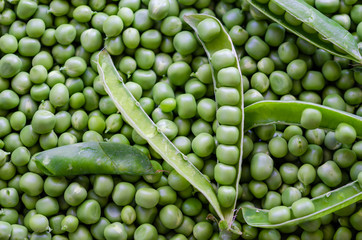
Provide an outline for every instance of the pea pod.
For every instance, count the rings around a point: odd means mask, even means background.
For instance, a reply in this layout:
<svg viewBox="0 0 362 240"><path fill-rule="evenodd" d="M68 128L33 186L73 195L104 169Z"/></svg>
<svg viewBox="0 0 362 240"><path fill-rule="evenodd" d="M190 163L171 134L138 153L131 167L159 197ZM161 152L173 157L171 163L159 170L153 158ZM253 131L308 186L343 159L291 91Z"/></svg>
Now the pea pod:
<svg viewBox="0 0 362 240"><path fill-rule="evenodd" d="M284 19L284 14L280 15L275 14L268 8L268 4L264 4L256 0L248 0L249 3L272 20L278 23L293 33L314 45L327 51L334 55L353 60L361 64L362 62L362 57L358 47L358 45L352 34L345 29L338 23L324 15L316 9L311 6L303 0L273 0L274 3L305 24L309 27L314 29L317 33L309 33L304 30L302 24L296 26L289 23ZM336 47L343 51L337 51L335 47ZM318 36L317 32L321 35L322 39Z"/></svg>
<svg viewBox="0 0 362 240"><path fill-rule="evenodd" d="M269 222L268 217L269 210L265 210L261 209L246 207L242 208L243 217L248 225L257 227L266 228L274 228L295 225L307 221L314 220L343 208L351 204L362 200L362 190L357 180L353 182L339 188L322 195L315 198L311 199L315 207L315 211L308 215L302 217L296 218L277 224L273 224Z"/></svg>
<svg viewBox="0 0 362 240"><path fill-rule="evenodd" d="M155 151L162 156L162 158L206 197L221 219L224 219L223 215L214 190L210 183L194 165L187 161L187 157L180 152L158 128L156 124L150 119L125 85L122 78L118 73L114 65L110 56L105 49L99 53L97 65L100 76L104 84L105 89L128 124L134 128L140 136L144 138Z"/></svg>
<svg viewBox="0 0 362 240"><path fill-rule="evenodd" d="M203 14L192 14L184 16L185 22L191 26L196 33L208 57L212 70L214 89L215 94L223 87L224 89L237 90L239 100L234 103L228 103L222 104L218 101L218 97L216 97L216 101L218 104L217 116L219 116L227 112L220 109L227 107L228 108L236 108L241 109L241 121L231 122L217 117L218 122L218 128L223 125L228 127L230 126L235 127L239 130L240 135L235 145L236 145L240 153L239 158L235 166L237 173L236 179L231 185L235 188L236 196L238 196L238 186L241 176L243 143L244 121L243 86L241 83L241 71L238 59L239 59L235 50L230 36L221 23L217 18ZM232 227L235 205L236 207L237 198L235 198L234 202L231 206L222 208L224 214L228 229L233 231ZM211 33L217 36L211 36L211 37L201 31L203 30L203 24L208 25L208 23L204 20L208 20L211 19L219 25L220 31L218 34ZM218 54L225 50L225 49L231 51L235 60L234 63L229 64L221 63L216 64L216 58ZM240 77L240 82L230 80L236 75ZM233 145L229 143L223 143L218 139L218 135L216 132L216 138L220 144ZM234 69L236 73L228 71L230 69ZM210 28L209 26L205 26L204 30ZM221 229L224 227L220 224ZM218 183L223 185L225 183ZM223 76L225 73L226 77ZM222 59L227 61L227 59ZM220 115L218 114L220 110Z"/></svg>
<svg viewBox="0 0 362 240"><path fill-rule="evenodd" d="M55 148L41 152L33 156L32 159L43 173L50 176L65 176L89 174L128 174L139 175L154 174L154 171L148 157L139 150L131 146L116 143L106 142L84 142Z"/></svg>
<svg viewBox="0 0 362 240"><path fill-rule="evenodd" d="M322 113L322 119L320 124L320 128L332 129L332 130L336 129L339 124L343 122L353 126L356 131L359 138L362 138L362 117L328 107L312 103L297 101L271 101L261 101L248 106L244 108L245 115L244 128L247 130L258 126L270 124L275 124L300 125L301 116L303 111L308 108L316 109Z"/></svg>

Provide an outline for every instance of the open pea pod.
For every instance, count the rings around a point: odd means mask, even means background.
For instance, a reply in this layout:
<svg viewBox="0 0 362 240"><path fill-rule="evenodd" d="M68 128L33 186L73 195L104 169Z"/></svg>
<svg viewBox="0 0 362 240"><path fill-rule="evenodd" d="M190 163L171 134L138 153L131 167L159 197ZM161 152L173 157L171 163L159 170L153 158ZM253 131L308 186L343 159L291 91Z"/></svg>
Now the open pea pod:
<svg viewBox="0 0 362 240"><path fill-rule="evenodd" d="M231 66L236 68L241 79L241 71L239 63L239 59L236 52L231 39L228 33L220 21L216 18L212 16L204 14L191 14L184 17L185 22L192 27L192 28L197 34L197 36L205 51L208 57L212 70L213 82L215 94L221 86L220 82L217 80L218 70L215 69L212 63L212 58L216 52L227 49L231 51L235 59L235 63ZM234 106L241 109L241 120L237 127L241 133L239 138L236 144L240 152L240 156L238 162L235 166L237 172L236 181L232 184L235 188L236 196L238 196L238 187L241 176L242 158L243 145L244 119L244 114L243 93L243 87L241 83L234 87L238 92L240 96L240 101ZM201 22L207 19L212 19L218 24L220 29L220 33L216 37L209 41L205 42L200 38L199 31L198 27ZM234 204L231 206L226 208L222 208L223 213L227 224L226 228L230 231L241 234L237 229L233 229L232 226L237 198L235 198ZM221 221L221 231L223 226Z"/></svg>
<svg viewBox="0 0 362 240"><path fill-rule="evenodd" d="M111 57L105 49L98 54L97 67L106 91L128 124L134 128L140 136L144 138L153 149L169 164L190 183L207 198L209 202L213 207L215 211L221 219L224 219L223 215L214 190L211 184L199 170L192 164L188 161L186 156L182 154L172 142L160 131L155 123L154 123L124 84L123 80L119 74L112 61Z"/></svg>
<svg viewBox="0 0 362 240"><path fill-rule="evenodd" d="M266 210L246 207L242 208L243 217L247 224L252 226L264 228L275 228L287 226L296 225L303 222L313 220L334 212L343 208L351 204L362 200L362 190L357 180L344 186L317 197L312 199L311 199L315 207L315 212L311 214L299 218L295 218L278 224L272 224L268 219L268 214L269 210Z"/></svg>
<svg viewBox="0 0 362 240"><path fill-rule="evenodd" d="M358 138L362 138L362 117L343 111L338 110L325 106L317 104L300 101L274 101L271 100L267 101L260 101L245 107L244 111L245 115L244 128L246 130L262 125L273 124L300 125L302 113L305 109L310 108L320 111L322 115L322 120L320 124L320 128L330 129L335 130L340 123L346 123L354 127Z"/></svg>
<svg viewBox="0 0 362 240"><path fill-rule="evenodd" d="M136 175L155 174L154 170L147 156L136 148L128 145L108 142L83 142L59 147L44 151L34 155L32 159L43 173L50 176L71 176L89 174L108 174L119 175L123 174Z"/></svg>
<svg viewBox="0 0 362 240"><path fill-rule="evenodd" d="M301 24L296 26L289 23L284 19L284 14L280 15L275 14L268 8L268 4L263 4L256 0L246 0L254 7L271 19L284 27L288 30L293 33L314 45L329 52L334 55L350 59L359 63L362 64L362 57L358 47L358 44L350 32L343 28L340 24L326 16L313 7L308 4L303 0L274 0L272 1L293 16L315 30L316 30L316 33L309 33L304 30ZM318 36L318 32L322 37Z"/></svg>

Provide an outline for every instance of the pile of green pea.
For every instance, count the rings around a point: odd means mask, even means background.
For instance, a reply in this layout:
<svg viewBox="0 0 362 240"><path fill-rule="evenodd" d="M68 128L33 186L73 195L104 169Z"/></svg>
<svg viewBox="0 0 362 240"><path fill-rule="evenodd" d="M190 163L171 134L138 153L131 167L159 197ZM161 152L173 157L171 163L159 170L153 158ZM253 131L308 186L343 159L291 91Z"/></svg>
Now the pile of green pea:
<svg viewBox="0 0 362 240"><path fill-rule="evenodd" d="M213 83L212 68L204 51L191 28L183 20L183 16L192 13L203 13L217 16L227 29L240 58L245 106L263 100L299 100L320 104L362 116L362 72L352 71L353 62L330 54L287 32L280 25L271 22L244 0L123 0L117 1L95 0L0 0L0 239L75 239L79 240L88 239L174 239L220 239L217 224L207 214L214 214L205 197L199 193L169 165L125 122L103 87L95 62L99 52L103 47L110 53L128 88L145 111L172 142L215 185L226 182L230 172L216 167L219 157L215 138L217 126L217 111ZM342 141L338 134L350 136L343 126L335 132L321 129L307 129L297 126L270 125L258 127L247 132L244 137L242 176L239 186L238 206L253 206L273 210L272 221L286 220L283 206L292 206L296 202L300 207L292 214L302 216L310 205L308 200L354 180L362 170L362 140ZM66 177L45 177L30 158L36 153L59 146L88 141L109 141L133 145L149 156L157 174L144 176L109 176L101 175ZM362 239L362 204L357 203L324 217L295 226L278 229L260 229L245 224L240 211L234 223L243 231L242 239ZM358 1L330 0L340 6L333 13L343 13L350 17L350 29L360 41L362 6ZM235 234L232 239L241 238Z"/></svg>

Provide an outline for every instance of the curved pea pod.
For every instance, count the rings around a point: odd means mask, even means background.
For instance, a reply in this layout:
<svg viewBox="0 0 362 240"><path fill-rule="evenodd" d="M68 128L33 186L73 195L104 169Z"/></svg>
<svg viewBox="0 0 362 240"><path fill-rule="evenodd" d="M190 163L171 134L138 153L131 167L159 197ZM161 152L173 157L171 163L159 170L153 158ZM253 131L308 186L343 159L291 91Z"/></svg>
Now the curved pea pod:
<svg viewBox="0 0 362 240"><path fill-rule="evenodd" d="M284 14L280 15L275 14L268 8L268 4L263 4L256 0L246 0L254 7L271 19L284 27L288 30L293 33L314 45L327 51L334 55L353 60L361 64L362 62L362 57L356 41L350 32L343 28L340 24L326 16L313 7L308 4L303 0L274 0L273 2L297 19L315 30L317 33L314 34L308 33L303 29L302 24L296 26L289 23L284 19ZM321 38L317 35L320 34Z"/></svg>
<svg viewBox="0 0 362 240"><path fill-rule="evenodd" d="M215 17L204 14L191 14L183 17L186 23L189 24L196 33L199 40L205 50L212 68L213 83L215 93L222 85L222 84L219 78L219 73L226 69L226 68L217 69L212 61L212 57L224 50L231 51L233 56L235 59L234 63L227 65L230 67L234 67L241 79L241 71L238 59L239 59L229 35L220 21ZM234 203L229 207L222 208L226 223L220 222L219 226L223 234L227 235L229 231L240 235L240 230L234 228L232 225L234 219L235 209L237 199L236 197ZM215 37L207 41L203 41L202 39L206 40L199 31L198 27L203 21L211 19L219 25L220 31ZM243 86L240 81L240 84L232 84L232 89L236 89L239 94L239 100L231 107L236 107L242 111L240 113L241 117L241 122L234 124L233 122L231 125L235 126L239 131L240 133L244 133L244 121ZM235 165L237 173L235 181L231 185L235 188L236 196L238 196L238 186L241 176L242 158L243 144L243 134L239 134L240 136L235 144L239 150L240 154L238 161ZM230 75L225 79L231 79ZM231 124L229 122L225 125Z"/></svg>
<svg viewBox="0 0 362 240"><path fill-rule="evenodd" d="M126 86L114 65L110 56L105 49L99 53L97 65L99 73L106 91L111 98L122 115L122 117L128 124L134 128L139 135L143 137L154 150L169 164L199 191L205 196L221 219L224 219L223 215L214 190L211 184L199 170L191 163L187 159L177 148L160 130L143 109L138 101L133 96Z"/></svg>
<svg viewBox="0 0 362 240"><path fill-rule="evenodd" d="M335 130L340 123L346 123L354 127L357 133L357 138L362 138L362 117L343 111L320 105L301 101L261 101L248 106L244 108L245 116L244 127L245 131L258 126L272 124L301 125L300 122L303 111L308 108L315 109L321 112L322 118L320 125L320 128Z"/></svg>
<svg viewBox="0 0 362 240"><path fill-rule="evenodd" d="M51 176L65 176L91 174L110 174L119 175L123 174L138 175L154 174L154 171L148 157L136 148L128 145L108 142L84 142L55 148L38 153L32 157L39 169L45 174Z"/></svg>
<svg viewBox="0 0 362 240"><path fill-rule="evenodd" d="M268 219L268 214L269 210L265 210L261 209L245 207L242 210L243 216L247 224L251 226L265 228L274 228L286 226L296 225L306 221L314 220L343 208L362 199L362 190L357 180L344 186L317 197L312 199L311 200L315 207L315 211L308 215L298 218L293 218L287 221L281 223L275 224L270 223Z"/></svg>

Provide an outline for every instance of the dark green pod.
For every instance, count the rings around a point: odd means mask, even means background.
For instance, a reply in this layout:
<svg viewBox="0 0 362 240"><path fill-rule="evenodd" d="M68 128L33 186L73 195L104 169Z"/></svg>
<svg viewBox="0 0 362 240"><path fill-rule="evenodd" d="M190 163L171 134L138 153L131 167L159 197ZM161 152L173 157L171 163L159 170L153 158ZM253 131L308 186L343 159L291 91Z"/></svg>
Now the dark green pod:
<svg viewBox="0 0 362 240"><path fill-rule="evenodd" d="M122 174L139 175L154 174L154 171L148 157L139 150L131 146L122 144L107 142L84 142L55 148L41 152L33 156L32 160L34 160L38 168L45 174L51 176L65 176L91 174L113 174L118 175Z"/></svg>

